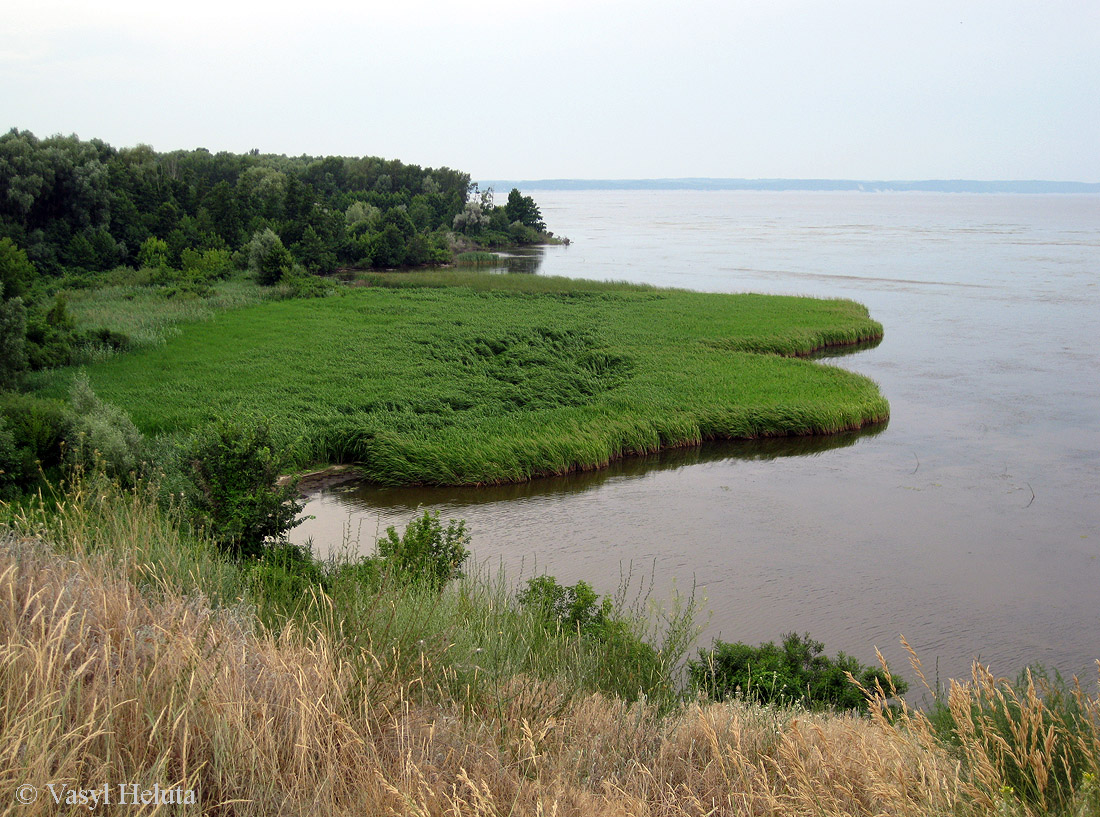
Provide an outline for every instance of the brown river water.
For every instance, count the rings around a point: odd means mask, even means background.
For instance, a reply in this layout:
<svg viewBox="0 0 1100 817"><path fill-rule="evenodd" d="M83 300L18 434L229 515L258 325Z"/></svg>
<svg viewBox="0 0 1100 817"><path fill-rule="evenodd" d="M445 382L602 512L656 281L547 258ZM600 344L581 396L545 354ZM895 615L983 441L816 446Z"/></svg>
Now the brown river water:
<svg viewBox="0 0 1100 817"><path fill-rule="evenodd" d="M606 470L495 488L385 489L361 485L336 486L312 495L295 541L311 540L319 556L347 546L368 553L387 525L402 525L424 508L468 523L476 562L517 582L546 571L569 583L585 579L600 593L615 592L625 575L663 601L677 588L706 598L700 647L716 638L757 643L799 630L870 663L876 646L912 681L899 638L902 634L921 656L930 679L965 676L975 657L1007 676L1034 662L1095 681L1100 648L1100 196L867 193L639 191L532 192L549 226L573 242L517 256L496 272L626 280L715 292L747 291L849 298L862 302L885 327L885 339L873 348L822 361L861 372L878 382L893 411L886 427L822 439L717 444L625 460Z"/></svg>

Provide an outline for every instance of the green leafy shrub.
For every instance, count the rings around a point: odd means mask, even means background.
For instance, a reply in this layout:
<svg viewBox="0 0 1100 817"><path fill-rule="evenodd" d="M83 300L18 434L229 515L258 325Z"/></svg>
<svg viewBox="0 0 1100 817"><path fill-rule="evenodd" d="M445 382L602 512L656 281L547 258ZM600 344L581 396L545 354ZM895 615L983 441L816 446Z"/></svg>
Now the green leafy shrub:
<svg viewBox="0 0 1100 817"><path fill-rule="evenodd" d="M17 445L13 434L5 417L0 416L0 497L8 497L24 482L24 460L23 453Z"/></svg>
<svg viewBox="0 0 1100 817"><path fill-rule="evenodd" d="M263 549L249 569L249 587L258 604L261 613L268 613L268 619L295 615L311 603L315 592L328 592L328 582L321 563L314 558L309 548L286 542L280 542Z"/></svg>
<svg viewBox="0 0 1100 817"><path fill-rule="evenodd" d="M249 268L260 284L268 286L278 283L283 277L292 272L294 265L294 258L275 232L269 228L256 232L247 246Z"/></svg>
<svg viewBox="0 0 1100 817"><path fill-rule="evenodd" d="M0 420L9 431L18 457L18 462L9 460L3 467L9 480L13 480L21 487L26 487L35 482L39 475L39 467L46 469L60 465L63 453L63 442L68 435L74 419L67 405L60 401L19 393L7 393L0 396Z"/></svg>
<svg viewBox="0 0 1100 817"><path fill-rule="evenodd" d="M26 337L27 324L26 310L20 297L0 301L0 388L5 389L12 388L19 383L22 371L27 367L28 361ZM0 296L4 290L0 285Z"/></svg>
<svg viewBox="0 0 1100 817"><path fill-rule="evenodd" d="M304 506L292 484L278 485L282 461L277 455L269 427L264 423L243 423L222 419L197 434L186 448L183 459L191 484L187 498L196 522L207 530L222 549L235 556L261 556L268 540L285 540L286 534L303 521L296 518Z"/></svg>
<svg viewBox="0 0 1100 817"><path fill-rule="evenodd" d="M422 516L409 522L403 534L399 536L393 526L387 527L386 536L378 540L378 552L393 576L400 581L423 583L440 589L449 581L462 575L462 566L469 555L468 545L471 540L464 521L451 520L445 530L439 520L439 514L425 511Z"/></svg>
<svg viewBox="0 0 1100 817"><path fill-rule="evenodd" d="M201 252L191 248L185 248L181 254L181 261L183 272L190 278L207 282L217 279L225 279L234 269L232 254L226 249L207 249Z"/></svg>
<svg viewBox="0 0 1100 817"><path fill-rule="evenodd" d="M72 421L68 430L64 458L69 465L87 470L102 469L108 475L127 482L137 473L145 451L144 439L129 417L121 408L101 400L96 395L85 372L81 371L74 379L70 391L70 403L72 411Z"/></svg>
<svg viewBox="0 0 1100 817"><path fill-rule="evenodd" d="M140 246L137 256L137 262L141 268L158 270L169 268L168 260L169 252L168 244L164 240L151 235Z"/></svg>
<svg viewBox="0 0 1100 817"><path fill-rule="evenodd" d="M689 675L694 685L716 700L738 696L764 704L797 705L816 710L826 709L867 711L867 701L857 686L847 679L848 672L867 689L875 689L876 682L888 691L888 681L882 669L863 665L856 659L841 652L833 659L823 655L823 643L808 636L789 632L778 646L771 641L756 647L741 643L716 642L710 651L700 650L699 659L688 662ZM896 677L893 681L898 694L905 694L908 685Z"/></svg>
<svg viewBox="0 0 1100 817"><path fill-rule="evenodd" d="M528 580L526 588L517 594L516 600L520 607L531 611L541 618L548 629L562 633L571 633L582 640L599 642L599 672L609 680L603 687L628 700L635 700L641 692L649 696L668 692L670 668L657 649L647 642L638 629L639 618L621 615L610 597L601 599L587 582L579 581L571 586L561 585L554 576L545 575Z"/></svg>
<svg viewBox="0 0 1100 817"><path fill-rule="evenodd" d="M571 586L560 585L554 576L544 575L528 580L526 588L516 596L520 606L536 611L549 623L559 625L564 629L597 636L602 635L612 613L612 601L605 598L602 604L597 604L599 597L587 582L581 581Z"/></svg>

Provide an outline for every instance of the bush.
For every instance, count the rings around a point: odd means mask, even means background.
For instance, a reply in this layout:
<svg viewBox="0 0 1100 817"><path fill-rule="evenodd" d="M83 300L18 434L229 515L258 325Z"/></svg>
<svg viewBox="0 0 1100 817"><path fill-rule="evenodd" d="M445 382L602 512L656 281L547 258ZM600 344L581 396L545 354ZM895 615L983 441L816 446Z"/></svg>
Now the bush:
<svg viewBox="0 0 1100 817"><path fill-rule="evenodd" d="M834 660L822 654L823 643L791 632L778 647L772 641L755 647L742 643L716 642L710 651L700 650L698 661L688 661L689 674L694 685L715 700L738 696L763 704L797 705L816 710L826 709L867 711L868 705L863 693L847 677L848 672L867 689L874 690L876 682L889 691L888 681L882 669L861 665L854 657L839 653ZM896 677L893 681L898 694L905 694L908 684Z"/></svg>
<svg viewBox="0 0 1100 817"><path fill-rule="evenodd" d="M293 270L294 260L278 235L268 228L262 231L256 231L247 246L249 270L254 273L259 284L268 286L278 283L282 278Z"/></svg>
<svg viewBox="0 0 1100 817"><path fill-rule="evenodd" d="M261 555L268 540L285 540L287 533L303 521L296 518L304 506L298 499L294 484L278 485L282 462L276 454L269 427L264 423L247 424L221 419L195 436L186 448L183 459L191 484L187 497L195 522L206 529L222 549L236 557Z"/></svg>
<svg viewBox="0 0 1100 817"><path fill-rule="evenodd" d="M11 430L5 417L0 416L0 497L8 497L24 482L24 462L23 453L17 445Z"/></svg>
<svg viewBox="0 0 1100 817"><path fill-rule="evenodd" d="M102 469L108 475L128 482L137 472L145 450L144 439L127 414L120 408L101 400L95 395L85 372L81 371L74 379L69 393L73 419L66 437L65 461L70 465L88 470Z"/></svg>
<svg viewBox="0 0 1100 817"><path fill-rule="evenodd" d="M668 661L639 632L640 621L621 614L611 599L604 597L603 602L587 582L580 581L570 587L559 584L555 577L545 575L528 580L527 585L516 597L518 604L538 615L549 629L563 633L571 633L581 640L599 643L597 673L605 677L599 687L631 702L641 694L668 698L672 686Z"/></svg>
<svg viewBox="0 0 1100 817"><path fill-rule="evenodd" d="M191 279L207 282L228 277L234 268L232 257L228 250L220 249L208 249L202 252L187 247L181 254L181 261L183 272Z"/></svg>
<svg viewBox="0 0 1100 817"><path fill-rule="evenodd" d="M399 581L424 583L436 588L441 588L449 581L462 575L461 567L469 555L468 545L470 540L464 521L450 520L446 529L440 524L438 511L433 514L425 511L422 517L410 521L400 538L393 526L387 528L386 536L378 540L378 553L384 559L392 575Z"/></svg>
<svg viewBox="0 0 1100 817"><path fill-rule="evenodd" d="M8 393L0 396L0 420L10 432L13 444L18 454L18 463L10 461L4 467L6 474L21 487L27 487L37 479L39 467L48 468L61 464L63 449L62 443L69 434L74 420L72 413L64 403L27 394Z"/></svg>
<svg viewBox="0 0 1100 817"><path fill-rule="evenodd" d="M279 617L295 615L308 607L315 591L328 592L328 583L321 564L312 555L310 549L287 542L281 542L263 549L249 571L249 587L262 612L275 612Z"/></svg>
<svg viewBox="0 0 1100 817"><path fill-rule="evenodd" d="M601 635L611 615L612 603L610 599L605 599L602 605L597 605L598 595L586 582L580 581L572 586L561 586L553 576L544 575L528 580L527 587L516 596L520 606L537 612L550 624L560 625L564 629L591 635Z"/></svg>

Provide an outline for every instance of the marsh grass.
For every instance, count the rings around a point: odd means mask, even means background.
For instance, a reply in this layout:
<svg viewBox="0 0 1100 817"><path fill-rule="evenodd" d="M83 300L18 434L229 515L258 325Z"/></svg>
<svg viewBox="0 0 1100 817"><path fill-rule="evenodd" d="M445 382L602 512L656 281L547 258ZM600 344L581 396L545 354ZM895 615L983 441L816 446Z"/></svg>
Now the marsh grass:
<svg viewBox="0 0 1100 817"><path fill-rule="evenodd" d="M484 251L469 251L458 254L455 258L454 262L456 266L463 267L477 267L494 266L500 263L500 257L496 253Z"/></svg>
<svg viewBox="0 0 1100 817"><path fill-rule="evenodd" d="M522 617L505 587L474 575L447 592L405 596L383 586L368 594L350 575L333 584L331 593L316 588L305 606L269 628L256 613L261 600L246 573L179 528L140 488L126 492L89 479L33 508L12 512L0 541L0 796L10 814L33 815L58 813L45 790L32 806L15 805L16 788L53 782L88 788L113 780L196 789L200 813L214 815L648 815L996 815L1094 817L1099 813L1100 704L1095 690L1069 684L1071 702L1050 697L1035 674L1022 688L976 667L972 680L952 683L946 702L953 719L948 734L921 710L889 707L887 691L869 690L871 717L862 718L732 701L717 703L687 700L668 707L646 696L629 701L575 681L595 655ZM1026 791L1020 773L1036 784Z"/></svg>
<svg viewBox="0 0 1100 817"><path fill-rule="evenodd" d="M146 282L121 283L107 286L66 291L68 309L79 327L86 329L106 328L127 336L131 350L158 346L181 333L183 327L189 324L206 321L224 311L287 297L288 293L282 288L264 288L245 278L239 276L230 280L212 282L206 295L179 291L177 287ZM112 356L104 350L97 354L93 349L85 362L95 362Z"/></svg>
<svg viewBox="0 0 1100 817"><path fill-rule="evenodd" d="M620 457L721 438L753 438L834 433L886 420L890 407L869 379L836 367L792 358L823 347L880 337L882 330L862 306L849 301L746 295L720 295L530 276L494 276L459 270L362 276L365 285L336 298L283 301L222 312L155 346L87 368L97 393L127 410L141 429L156 434L189 430L221 415L268 414L296 465L318 462L357 462L369 479L385 484L477 484L510 482L601 467ZM61 393L70 374L58 371L46 388Z"/></svg>

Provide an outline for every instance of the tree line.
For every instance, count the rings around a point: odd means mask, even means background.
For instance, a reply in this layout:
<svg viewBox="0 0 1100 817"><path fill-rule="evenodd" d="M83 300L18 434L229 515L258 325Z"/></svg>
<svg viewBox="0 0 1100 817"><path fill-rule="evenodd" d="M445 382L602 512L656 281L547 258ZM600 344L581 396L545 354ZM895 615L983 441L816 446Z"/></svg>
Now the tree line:
<svg viewBox="0 0 1100 817"><path fill-rule="evenodd" d="M372 267L412 266L449 261L457 235L473 244L487 246L538 241L545 227L534 201L514 190L504 207L493 206L491 190L480 194L465 173L445 167L433 169L375 157L291 157L251 152L244 154L198 150L159 153L145 145L117 149L96 138L85 142L74 135L37 139L32 133L13 129L0 139L0 236L23 250L40 275L103 271L119 265L137 266L151 257L181 269L187 250L201 254L208 251L240 252L258 235L270 229L294 261L311 273L327 273L339 266Z"/></svg>

